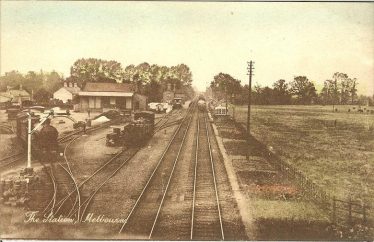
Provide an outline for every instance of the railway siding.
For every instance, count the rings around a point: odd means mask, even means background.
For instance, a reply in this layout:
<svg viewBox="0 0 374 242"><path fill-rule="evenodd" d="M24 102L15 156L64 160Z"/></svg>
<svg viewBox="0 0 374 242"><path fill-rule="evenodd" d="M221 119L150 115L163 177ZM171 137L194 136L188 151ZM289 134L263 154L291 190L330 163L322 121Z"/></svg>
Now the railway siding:
<svg viewBox="0 0 374 242"><path fill-rule="evenodd" d="M186 117L186 118L177 129L164 152L160 158L154 170L150 176L133 207L127 216L127 222L121 227L120 232L125 232L127 236L133 237L148 238L152 235L153 227L154 227L161 207L160 206L164 198L165 190L168 183L165 183L164 177L167 176L166 180L170 180L180 151L183 145L186 134L190 124L191 117Z"/></svg>

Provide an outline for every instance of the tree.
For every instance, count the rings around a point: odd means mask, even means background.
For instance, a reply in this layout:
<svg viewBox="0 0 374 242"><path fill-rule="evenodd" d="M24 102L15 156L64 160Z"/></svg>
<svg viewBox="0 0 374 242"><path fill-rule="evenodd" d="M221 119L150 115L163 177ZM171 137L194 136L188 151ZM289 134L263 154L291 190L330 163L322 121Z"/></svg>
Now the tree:
<svg viewBox="0 0 374 242"><path fill-rule="evenodd" d="M19 87L19 85L24 83L25 79L23 75L17 71L13 70L14 71L6 72L5 75L0 77L0 91L5 91L9 88L7 87L12 88Z"/></svg>
<svg viewBox="0 0 374 242"><path fill-rule="evenodd" d="M52 94L46 90L46 89L42 87L42 88L39 89L39 90L35 92L34 96L34 100L38 103L47 103L49 101L52 96Z"/></svg>
<svg viewBox="0 0 374 242"><path fill-rule="evenodd" d="M171 71L174 78L178 80L179 80L180 84L184 86L190 86L192 82L192 74L188 66L184 64L179 64L179 65L171 67Z"/></svg>
<svg viewBox="0 0 374 242"><path fill-rule="evenodd" d="M123 80L123 70L120 63L113 60L110 61L92 58L85 59L84 58L76 60L70 70L71 79L78 83L79 86L82 87L84 86L86 82L119 82Z"/></svg>
<svg viewBox="0 0 374 242"><path fill-rule="evenodd" d="M272 96L273 94L274 103L272 104L282 104L282 105L286 104L290 104L291 100L291 95L289 90L288 85L285 80L281 79L279 80L273 84L273 91Z"/></svg>
<svg viewBox="0 0 374 242"><path fill-rule="evenodd" d="M43 85L47 91L51 92L49 93L53 93L56 91L61 87L63 82L63 78L60 74L55 71L49 72L51 73L46 74L46 78L44 79L44 83Z"/></svg>
<svg viewBox="0 0 374 242"><path fill-rule="evenodd" d="M133 77L136 72L136 69L134 65L132 64L128 66L127 66L124 71L122 81L125 83L131 83L133 81Z"/></svg>
<svg viewBox="0 0 374 242"><path fill-rule="evenodd" d="M32 91L36 92L37 91L42 87L44 86L44 79L45 77L43 73L42 72L38 73L37 73L33 71L29 71L25 76L25 79L23 83L22 84L25 89L31 93Z"/></svg>
<svg viewBox="0 0 374 242"><path fill-rule="evenodd" d="M356 78L349 78L348 74L337 72L333 74L333 79L336 84L337 84L339 91L339 103L342 104L350 104L348 103L354 104L354 103L357 98L357 87L358 83Z"/></svg>
<svg viewBox="0 0 374 242"><path fill-rule="evenodd" d="M178 89L182 89L190 93L194 90L189 88L191 85L192 79L192 75L190 70L188 66L184 64L179 65L170 67L164 66L159 66L155 64L151 65L146 62L144 62L136 66L134 65L130 65L126 67L123 73L123 77L122 81L125 83L132 83L137 86L137 91L148 96L150 101L161 101L163 94L163 92L169 84Z"/></svg>
<svg viewBox="0 0 374 242"><path fill-rule="evenodd" d="M352 83L350 91L351 99L351 104L354 104L357 97L357 84L358 86L357 80L358 79L355 78L351 79Z"/></svg>
<svg viewBox="0 0 374 242"><path fill-rule="evenodd" d="M220 73L215 76L214 75L214 79L211 83L211 86L214 92L219 92L222 94L218 94L222 97L223 95L227 95L230 99L231 98L233 94L237 94L241 92L241 88L240 81L234 78L228 74L222 73Z"/></svg>
<svg viewBox="0 0 374 242"><path fill-rule="evenodd" d="M317 94L316 89L314 85L311 81L310 82L306 76L298 76L294 78L294 79L291 83L291 93L296 96L297 102L299 104L311 104L317 96Z"/></svg>
<svg viewBox="0 0 374 242"><path fill-rule="evenodd" d="M150 83L151 81L151 66L146 62L139 64L136 68L136 73L138 76L138 81L140 81L142 85L146 85Z"/></svg>
<svg viewBox="0 0 374 242"><path fill-rule="evenodd" d="M320 104L321 103L324 105L328 104L329 102L330 104L330 95L328 83L327 81L324 81L324 87L323 87L319 96L320 100Z"/></svg>

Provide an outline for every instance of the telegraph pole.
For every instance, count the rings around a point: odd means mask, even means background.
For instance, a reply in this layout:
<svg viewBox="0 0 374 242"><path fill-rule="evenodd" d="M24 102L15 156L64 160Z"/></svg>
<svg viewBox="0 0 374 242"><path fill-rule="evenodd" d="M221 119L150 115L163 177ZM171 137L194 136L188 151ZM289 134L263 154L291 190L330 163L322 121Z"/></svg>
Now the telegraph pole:
<svg viewBox="0 0 374 242"><path fill-rule="evenodd" d="M28 149L27 162L27 168L31 168L31 143L32 127L32 118L30 110L29 111L27 114L28 116L28 127L27 131L28 139L27 145L28 143L28 147L27 151Z"/></svg>
<svg viewBox="0 0 374 242"><path fill-rule="evenodd" d="M247 140L249 143L250 131L250 118L251 100L251 86L252 82L253 68L254 70L253 66L254 62L253 61L249 61L248 63L247 61L247 67L249 78L248 96L248 103L247 120Z"/></svg>

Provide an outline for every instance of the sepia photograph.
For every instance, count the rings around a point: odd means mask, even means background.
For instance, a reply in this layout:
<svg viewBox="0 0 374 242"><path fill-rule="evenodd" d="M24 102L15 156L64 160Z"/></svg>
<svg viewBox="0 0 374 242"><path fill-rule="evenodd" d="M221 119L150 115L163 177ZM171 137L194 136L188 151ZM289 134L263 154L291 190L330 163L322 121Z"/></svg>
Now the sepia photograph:
<svg viewBox="0 0 374 242"><path fill-rule="evenodd" d="M374 241L374 2L240 2L152 1L0 1L0 240L133 240L196 241Z"/></svg>

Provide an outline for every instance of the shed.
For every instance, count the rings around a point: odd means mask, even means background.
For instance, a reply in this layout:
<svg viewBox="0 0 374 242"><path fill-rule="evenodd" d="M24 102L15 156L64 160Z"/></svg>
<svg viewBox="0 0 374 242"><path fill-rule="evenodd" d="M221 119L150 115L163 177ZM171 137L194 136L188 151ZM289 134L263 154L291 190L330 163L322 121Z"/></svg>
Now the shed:
<svg viewBox="0 0 374 242"><path fill-rule="evenodd" d="M226 106L218 105L220 106L215 107L214 110L214 114L217 116L225 116L229 114L228 109L226 109Z"/></svg>

